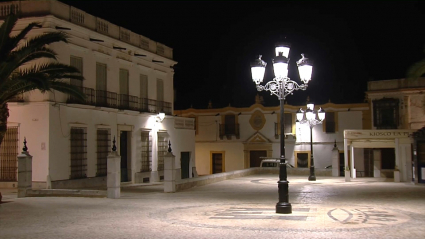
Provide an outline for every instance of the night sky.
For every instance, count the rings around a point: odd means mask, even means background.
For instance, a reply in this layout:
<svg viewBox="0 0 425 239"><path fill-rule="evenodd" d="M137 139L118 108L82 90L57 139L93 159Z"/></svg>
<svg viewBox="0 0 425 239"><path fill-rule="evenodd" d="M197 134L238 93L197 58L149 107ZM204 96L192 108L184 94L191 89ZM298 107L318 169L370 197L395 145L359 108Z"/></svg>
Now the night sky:
<svg viewBox="0 0 425 239"><path fill-rule="evenodd" d="M289 104L304 105L308 95L313 103L322 104L330 101L336 103L363 103L367 81L404 78L408 67L415 62L425 57L425 1L378 1L366 2L334 1L330 2L316 1L286 1L260 2L198 1L189 2L173 1L168 2L156 1L61 1L168 46L174 48L174 60L178 62L175 68L174 87L176 91L175 109L198 108L206 108L210 99L214 108L229 106L246 107L252 105L257 91L251 79L250 64L260 53L268 64L264 82L271 80L273 76L271 60L274 56L274 44L284 38L292 44L290 55L289 78L299 82L296 64L301 52L314 61L312 81L306 91L298 91L286 98ZM267 106L275 106L279 104L278 99L266 92L260 92Z"/></svg>

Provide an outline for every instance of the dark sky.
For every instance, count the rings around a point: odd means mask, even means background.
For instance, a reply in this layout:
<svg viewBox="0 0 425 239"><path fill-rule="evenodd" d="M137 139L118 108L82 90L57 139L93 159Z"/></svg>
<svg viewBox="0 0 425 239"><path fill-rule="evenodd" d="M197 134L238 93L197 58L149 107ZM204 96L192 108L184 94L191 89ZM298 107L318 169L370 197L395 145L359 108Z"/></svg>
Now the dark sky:
<svg viewBox="0 0 425 239"><path fill-rule="evenodd" d="M289 77L293 80L299 81L295 62L300 58L300 53L305 53L314 63L312 80L306 92L298 91L287 97L288 104L303 105L308 95L315 104L327 103L329 99L335 103L362 103L368 80L404 78L408 66L424 57L425 35L425 1L372 1L368 2L354 1L275 1L271 2L263 1L254 2L236 1L195 1L191 2L173 1L101 1L61 1L171 47L174 49L174 60L178 61L175 70L174 87L176 91L175 109L196 108L206 108L210 99L214 108L230 105L244 107L252 105L257 91L251 79L250 64L258 54L262 54L265 61L269 63L265 78L265 83L273 77L271 60L274 56L274 44L285 37L291 44ZM278 99L266 92L261 92L267 106L279 105Z"/></svg>

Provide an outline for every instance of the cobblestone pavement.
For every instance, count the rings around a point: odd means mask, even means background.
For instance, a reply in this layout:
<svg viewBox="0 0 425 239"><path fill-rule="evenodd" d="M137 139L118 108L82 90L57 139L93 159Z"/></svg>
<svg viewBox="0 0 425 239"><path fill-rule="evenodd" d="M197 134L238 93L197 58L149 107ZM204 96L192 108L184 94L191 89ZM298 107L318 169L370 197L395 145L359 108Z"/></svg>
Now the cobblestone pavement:
<svg viewBox="0 0 425 239"><path fill-rule="evenodd" d="M306 177L289 177L290 200L293 210L293 214L278 214L274 212L277 200L277 184L278 176L264 174L228 180L176 193L163 193L161 185L129 187L123 188L121 199L54 197L26 198L16 198L16 190L0 190L6 203L0 204L0 238L425 238L425 186L406 183L381 182L371 178L356 179L352 182L344 182L344 178L332 178L318 177L317 182L309 182Z"/></svg>

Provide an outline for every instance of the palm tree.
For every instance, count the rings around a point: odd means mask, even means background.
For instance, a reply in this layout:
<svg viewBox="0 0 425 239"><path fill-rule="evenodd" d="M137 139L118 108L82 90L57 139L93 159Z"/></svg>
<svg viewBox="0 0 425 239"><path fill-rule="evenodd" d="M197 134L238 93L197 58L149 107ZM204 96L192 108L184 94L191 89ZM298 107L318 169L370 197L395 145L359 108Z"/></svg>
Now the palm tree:
<svg viewBox="0 0 425 239"><path fill-rule="evenodd" d="M68 65L58 63L56 60L56 53L47 47L48 44L59 42L68 42L68 37L65 33L59 32L51 32L45 33L28 40L26 40L26 35L35 27L40 25L35 22L31 23L16 35L11 36L11 33L18 19L16 15L12 14L7 16L0 28L0 146L7 130L7 119L9 116L9 111L7 102L25 92L35 90L39 90L43 93L55 90L75 96L77 99L84 100L85 96L79 88L68 83L63 79L73 79L84 80L77 69ZM51 59L43 63L35 63L41 59Z"/></svg>
<svg viewBox="0 0 425 239"><path fill-rule="evenodd" d="M410 66L407 72L407 78L411 79L415 79L424 75L425 73L425 59L423 59L419 61ZM425 46L424 48L424 53L425 51Z"/></svg>

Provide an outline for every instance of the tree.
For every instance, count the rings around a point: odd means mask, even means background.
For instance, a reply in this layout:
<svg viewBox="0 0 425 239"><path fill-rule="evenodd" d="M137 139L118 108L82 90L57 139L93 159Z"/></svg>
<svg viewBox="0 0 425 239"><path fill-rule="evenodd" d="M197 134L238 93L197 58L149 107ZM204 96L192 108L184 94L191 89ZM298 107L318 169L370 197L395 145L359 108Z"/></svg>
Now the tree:
<svg viewBox="0 0 425 239"><path fill-rule="evenodd" d="M69 84L65 79L72 79L83 80L83 77L76 68L65 64L57 63L56 54L53 50L49 49L47 45L57 42L68 42L68 36L62 32L50 32L39 35L27 40L26 39L27 34L35 27L39 27L39 23L34 22L29 24L21 31L17 34L11 35L12 31L18 20L16 15L12 14L7 16L0 28L0 146L7 130L7 120L9 116L9 111L7 102L25 92L35 90L39 90L43 93L54 90L69 94L81 100L85 99L84 93L77 87ZM36 62L42 59L42 62Z"/></svg>
<svg viewBox="0 0 425 239"><path fill-rule="evenodd" d="M407 72L407 78L410 79L415 79L424 75L425 73L425 59L423 59L415 63L411 66L409 68ZM425 46L424 48L424 53L425 51Z"/></svg>

